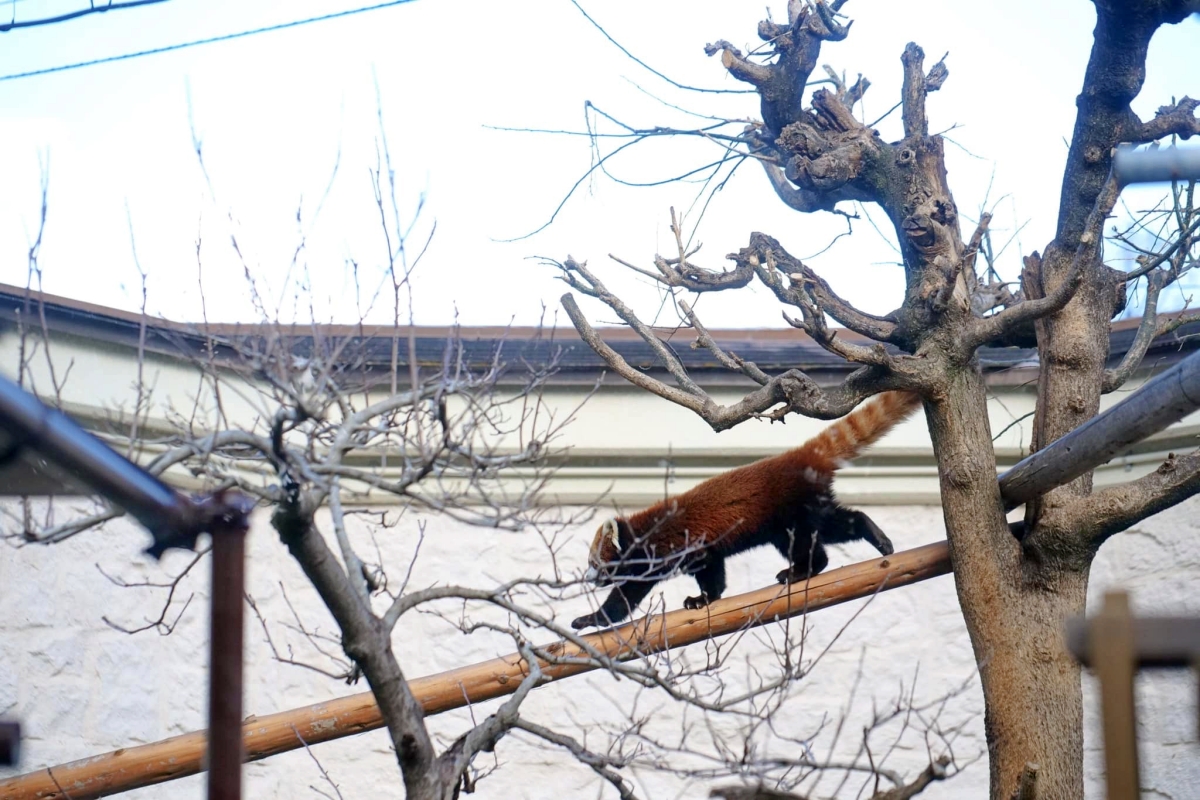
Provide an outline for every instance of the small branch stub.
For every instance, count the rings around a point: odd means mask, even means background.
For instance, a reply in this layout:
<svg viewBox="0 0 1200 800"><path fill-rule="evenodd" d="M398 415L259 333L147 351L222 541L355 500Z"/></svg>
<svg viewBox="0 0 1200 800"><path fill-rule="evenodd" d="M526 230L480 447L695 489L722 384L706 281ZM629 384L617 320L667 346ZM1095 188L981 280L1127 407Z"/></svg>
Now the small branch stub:
<svg viewBox="0 0 1200 800"><path fill-rule="evenodd" d="M1033 761L1026 764L1017 788L1013 794L1011 800L1037 800L1037 781L1039 769L1039 765Z"/></svg>

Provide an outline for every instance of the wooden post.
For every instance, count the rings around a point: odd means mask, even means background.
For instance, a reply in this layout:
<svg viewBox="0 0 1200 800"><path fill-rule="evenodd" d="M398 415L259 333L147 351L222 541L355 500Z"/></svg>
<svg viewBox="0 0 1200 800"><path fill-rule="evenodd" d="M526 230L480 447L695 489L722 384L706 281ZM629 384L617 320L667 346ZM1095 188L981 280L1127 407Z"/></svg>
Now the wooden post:
<svg viewBox="0 0 1200 800"><path fill-rule="evenodd" d="M1133 623L1127 594L1123 592L1110 592L1105 595L1102 611L1092 619L1090 637L1095 670L1100 681L1107 791L1107 800L1139 800L1139 784L1134 683L1136 664Z"/></svg>
<svg viewBox="0 0 1200 800"><path fill-rule="evenodd" d="M774 586L716 601L705 609L677 611L646 617L619 627L581 637L588 649L562 640L541 648L552 660L542 666L543 673L555 680L602 668L593 654L623 662L788 618L950 573L951 569L947 543L938 542L888 556L835 569L789 586ZM203 769L206 732L198 731L17 776L0 782L0 800L87 800L196 774ZM258 718L250 717L242 725L248 761L382 727L383 721L370 691L328 702ZM516 653L434 675L410 680L409 685L427 716L513 693L528 671L523 659Z"/></svg>
<svg viewBox="0 0 1200 800"><path fill-rule="evenodd" d="M1069 620L1067 627L1067 647L1081 663L1092 668L1100 678L1104 741L1109 800L1124 800L1138 797L1139 787L1136 736L1136 712L1134 700L1134 678L1137 670L1145 668L1194 668L1200 677L1200 617L1163 617L1133 618L1130 614L1128 596L1122 592L1107 593L1102 611L1090 619L1084 618ZM1200 708L1200 691L1196 701Z"/></svg>

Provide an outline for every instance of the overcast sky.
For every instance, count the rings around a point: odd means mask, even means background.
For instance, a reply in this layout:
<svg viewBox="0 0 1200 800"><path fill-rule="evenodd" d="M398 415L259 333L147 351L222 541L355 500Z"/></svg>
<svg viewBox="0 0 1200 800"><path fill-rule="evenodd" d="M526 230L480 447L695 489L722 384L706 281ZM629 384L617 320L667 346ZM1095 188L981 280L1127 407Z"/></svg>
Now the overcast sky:
<svg viewBox="0 0 1200 800"><path fill-rule="evenodd" d="M201 285L209 319L259 321L244 274L253 274L268 313L295 314L297 287L311 286L317 320L354 321L381 282L387 251L370 180L383 120L403 219L425 198L411 241L420 250L435 220L437 230L417 272L414 301L416 322L483 324L536 322L544 303L554 313L564 286L532 256L584 258L650 318L659 307L659 292L606 259L609 252L643 265L674 247L668 226L671 205L698 219L696 182L632 189L600 174L583 183L550 226L531 237L504 243L541 227L592 161L587 138L494 130L503 127L585 130L585 100L635 126L706 124L676 109L733 117L758 116L757 98L741 94L702 94L676 89L622 55L568 0L514 2L419 0L320 23L156 55L0 82L0 282L25 285L29 242L37 228L42 174L49 175L49 209L41 256L46 291L135 311L142 301L130 238L148 275L149 312L184 321L202 318ZM848 40L824 47L821 62L873 82L859 113L874 120L898 100L900 54L908 40L922 45L930 65L948 50L949 81L929 102L931 128L947 132L950 181L962 214L974 218L990 187L998 245L1013 239L1001 260L1014 275L1022 253L1042 248L1052 235L1062 166L1095 19L1088 2L894 2L855 0L844 9L855 20ZM761 171L748 162L714 197L696 233L702 264L716 268L756 230L774 235L862 308L882 313L900 302L901 273L880 211L853 224L854 234L827 245L847 226L841 217L792 213L774 198ZM0 76L190 41L357 7L351 0L171 0L165 3L0 35ZM719 37L751 49L763 7L756 3L581 0L583 7L632 53L682 84L740 89L702 50ZM1196 17L1159 32L1151 48L1146 86L1134 108L1145 117L1174 97L1200 94ZM610 162L616 178L654 182L720 157L712 143L661 139L632 149ZM778 305L758 289L705 298L698 310L711 327L782 326ZM9 0L2 14L24 20L82 6L83 0ZM899 113L879 125L885 138L898 139ZM390 301L379 300L370 317L388 320ZM207 177L193 151L192 130L201 142ZM589 304L593 320L613 317Z"/></svg>

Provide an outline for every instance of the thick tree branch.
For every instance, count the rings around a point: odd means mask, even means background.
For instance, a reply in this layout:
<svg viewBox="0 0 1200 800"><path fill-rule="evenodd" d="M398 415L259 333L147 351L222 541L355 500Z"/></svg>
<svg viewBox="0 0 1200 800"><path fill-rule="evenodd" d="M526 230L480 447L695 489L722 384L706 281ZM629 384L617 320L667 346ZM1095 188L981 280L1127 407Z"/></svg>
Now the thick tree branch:
<svg viewBox="0 0 1200 800"><path fill-rule="evenodd" d="M902 55L903 73L902 104L902 118L905 137L922 139L928 135L928 128L925 105L927 88L923 66L924 52L917 44L910 42L906 46Z"/></svg>
<svg viewBox="0 0 1200 800"><path fill-rule="evenodd" d="M1155 472L1128 483L1104 488L1084 498L1078 498L1069 507L1062 509L1063 517L1056 516L1055 522L1072 526L1096 548L1113 535L1124 531L1141 521L1179 503L1200 491L1200 450L1184 456L1169 455L1167 459Z"/></svg>
<svg viewBox="0 0 1200 800"><path fill-rule="evenodd" d="M740 267L746 266L760 270L766 267L764 280L782 302L800 306L800 298L781 281L767 281L772 275L801 276L792 280L792 286L806 294L819 309L850 330L880 342L893 342L897 327L894 321L860 311L836 294L828 283L801 261L790 254L771 236L757 232L751 234L749 246L730 256Z"/></svg>
<svg viewBox="0 0 1200 800"><path fill-rule="evenodd" d="M705 50L710 56L720 52L723 65L735 79L753 85L760 96L762 118L768 130L768 138L773 139L781 134L784 128L802 118L805 87L818 61L822 41L844 39L850 25L837 22L834 16L845 0L836 0L831 4L821 0L810 3L789 3L789 21L787 26L767 22L760 24L758 34L763 40L769 42L774 52L775 60L767 64L758 64L744 57L740 50L724 40L706 45Z"/></svg>
<svg viewBox="0 0 1200 800"><path fill-rule="evenodd" d="M1185 140L1200 133L1200 118L1194 116L1200 101L1185 96L1172 105L1159 107L1153 120L1141 123L1134 131L1127 136L1127 140L1134 143L1144 143L1156 141L1169 136L1176 135Z"/></svg>
<svg viewBox="0 0 1200 800"><path fill-rule="evenodd" d="M1092 48L1085 74L1083 88L1077 100L1078 111L1061 189L1056 242L1069 253L1074 250L1085 227L1085 221L1111 167L1112 149L1121 141L1132 141L1147 125L1154 126L1156 122L1142 123L1131 110L1130 104L1140 91L1144 83L1146 58L1150 41L1159 26L1181 22L1190 12L1186 2L1171 0L1149 3L1127 2L1123 0L1094 0L1097 16Z"/></svg>
<svg viewBox="0 0 1200 800"><path fill-rule="evenodd" d="M845 185L833 191L817 192L795 186L788 179L784 170L774 163L759 159L761 164L774 191L781 200L792 209L805 213L817 211L832 211L837 202L844 200L866 201L870 199L867 195L850 184Z"/></svg>
<svg viewBox="0 0 1200 800"><path fill-rule="evenodd" d="M982 214L964 253L963 260L963 272L970 282L969 288L973 291L978 282L978 275L976 269L977 257L993 216L990 212Z"/></svg>
<svg viewBox="0 0 1200 800"><path fill-rule="evenodd" d="M338 478L335 475L332 479L328 498L332 524L346 570L347 578L364 607L370 608L370 590L367 579L365 565L351 545L345 521L345 515L341 500L341 490Z"/></svg>
<svg viewBox="0 0 1200 800"><path fill-rule="evenodd" d="M340 627L344 651L363 670L387 725L405 783L407 796L429 797L437 775L433 768L436 763L435 750L424 724L422 707L412 694L402 672L391 651L388 634L361 601L350 580L313 524L312 515L315 507L302 501L282 504L275 512L272 521L282 540L316 589Z"/></svg>
<svg viewBox="0 0 1200 800"><path fill-rule="evenodd" d="M809 25L814 34L822 39L832 41L841 41L847 37L852 21L842 24L836 21L834 14L846 0L835 0L831 5L822 0L817 0L813 6L817 13L819 20L809 19Z"/></svg>
<svg viewBox="0 0 1200 800"><path fill-rule="evenodd" d="M738 49L733 47L726 42L722 42L721 57L722 64L732 77L740 81L748 83L758 89L768 86L772 79L773 73L769 66L759 64L746 60Z"/></svg>
<svg viewBox="0 0 1200 800"><path fill-rule="evenodd" d="M850 374L842 383L830 390L822 390L812 378L797 370L791 370L773 378L759 389L745 396L737 403L727 406L718 404L705 393L691 394L666 384L633 367L604 341L586 319L570 293L561 298L564 307L582 339L619 375L633 384L695 412L716 431L726 430L748 419L764 416L770 410L769 419L780 419L792 412L819 419L834 419L845 415L866 398L883 391L910 387L898 378L872 367L863 367Z"/></svg>

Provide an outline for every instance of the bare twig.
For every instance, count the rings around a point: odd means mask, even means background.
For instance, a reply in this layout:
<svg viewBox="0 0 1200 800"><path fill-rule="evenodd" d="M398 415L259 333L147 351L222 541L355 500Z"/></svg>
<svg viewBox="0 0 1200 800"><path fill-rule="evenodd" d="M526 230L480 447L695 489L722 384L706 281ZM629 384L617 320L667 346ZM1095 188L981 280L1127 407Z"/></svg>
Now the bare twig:
<svg viewBox="0 0 1200 800"><path fill-rule="evenodd" d="M1069 270L1057 285L1047 291L1044 297L1027 299L1019 304L977 321L968 336L964 337L964 345L972 350L985 342L998 339L1021 325L1056 312L1065 306L1074 295L1087 270L1087 266L1096 259L1102 240L1101 232L1104 220L1111 211L1119 194L1119 187L1111 173L1096 201L1080 239Z"/></svg>

